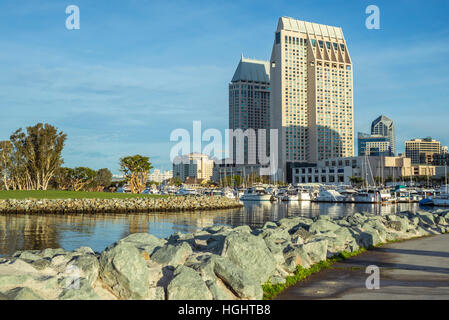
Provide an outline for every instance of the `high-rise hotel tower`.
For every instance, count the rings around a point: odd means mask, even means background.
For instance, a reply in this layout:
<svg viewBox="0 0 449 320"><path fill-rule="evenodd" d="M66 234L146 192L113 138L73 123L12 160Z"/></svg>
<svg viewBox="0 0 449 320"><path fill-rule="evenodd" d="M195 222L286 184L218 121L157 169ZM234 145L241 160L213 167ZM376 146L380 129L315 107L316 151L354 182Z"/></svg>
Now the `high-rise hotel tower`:
<svg viewBox="0 0 449 320"><path fill-rule="evenodd" d="M353 73L351 60L341 28L302 21L286 17L281 17L278 23L270 62L271 90L271 128L278 129L278 161L281 175L278 179L287 179L293 165L303 163L315 163L320 160L330 158L354 156L353 83Z"/></svg>
<svg viewBox="0 0 449 320"><path fill-rule="evenodd" d="M244 131L248 129L254 129L256 140L254 145L248 144L247 140L244 141L244 161L247 165L250 159L254 159L257 161L249 164L256 164L259 158L258 155L259 150L258 129L270 130L270 115L269 111L270 107L270 70L268 61L258 60L246 58L242 55L241 59L236 70L229 86L229 128L234 130L239 129ZM236 156L235 143L234 145L233 157ZM268 145L264 148L267 154ZM266 143L266 141L260 141L260 143Z"/></svg>

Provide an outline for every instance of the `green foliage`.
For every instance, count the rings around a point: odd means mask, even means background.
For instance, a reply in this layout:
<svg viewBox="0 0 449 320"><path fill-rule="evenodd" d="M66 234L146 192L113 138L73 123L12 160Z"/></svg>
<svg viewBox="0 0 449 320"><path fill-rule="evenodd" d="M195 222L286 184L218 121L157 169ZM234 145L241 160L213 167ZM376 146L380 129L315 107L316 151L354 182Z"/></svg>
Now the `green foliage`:
<svg viewBox="0 0 449 320"><path fill-rule="evenodd" d="M233 175L231 176L227 176L221 181L221 185L230 187L234 187L236 186L238 187L242 185L244 180L243 179L241 176L237 175Z"/></svg>
<svg viewBox="0 0 449 320"><path fill-rule="evenodd" d="M98 172L94 170L87 167L79 167L72 169L73 168L60 167L56 172L54 176L52 181L52 185L55 189L66 190L71 190L78 191L85 190L85 191L97 189L98 183L96 180L98 176Z"/></svg>
<svg viewBox="0 0 449 320"><path fill-rule="evenodd" d="M97 171L93 183L94 181L94 186L100 188L98 189L103 189L110 186L112 181L112 174L110 170L106 168L102 168Z"/></svg>
<svg viewBox="0 0 449 320"><path fill-rule="evenodd" d="M124 174L129 185L132 193L140 193L146 188L146 184L149 172L153 168L149 160L149 157L139 155L130 156L124 157L120 159L120 166L121 170Z"/></svg>
<svg viewBox="0 0 449 320"><path fill-rule="evenodd" d="M168 182L168 186L169 185L179 186L182 185L182 181L178 178L180 177L175 177L171 178Z"/></svg>
<svg viewBox="0 0 449 320"><path fill-rule="evenodd" d="M61 167L56 170L56 171L51 183L53 188L63 190L67 190L71 188L72 186L72 181L74 173L74 169L65 167Z"/></svg>
<svg viewBox="0 0 449 320"><path fill-rule="evenodd" d="M11 161L12 151L12 145L10 141L0 141L0 175L3 182L3 186L5 190L9 189L10 182L9 175L10 177L10 172L12 160Z"/></svg>
<svg viewBox="0 0 449 320"><path fill-rule="evenodd" d="M73 174L72 178L73 184L73 188L75 191L79 191L87 187L92 187L91 183L92 184L97 174L97 172L87 167L78 167L74 169L73 170Z"/></svg>
<svg viewBox="0 0 449 320"><path fill-rule="evenodd" d="M365 181L363 178L359 177L358 177L352 176L354 177L350 177L349 179L352 185L358 186L362 185Z"/></svg>
<svg viewBox="0 0 449 320"><path fill-rule="evenodd" d="M12 181L13 188L41 190L46 190L50 180L63 162L61 155L66 139L66 134L59 132L53 125L38 123L37 125L26 128L26 133L20 128L11 135L10 139L13 149L11 159L11 167L10 174Z"/></svg>

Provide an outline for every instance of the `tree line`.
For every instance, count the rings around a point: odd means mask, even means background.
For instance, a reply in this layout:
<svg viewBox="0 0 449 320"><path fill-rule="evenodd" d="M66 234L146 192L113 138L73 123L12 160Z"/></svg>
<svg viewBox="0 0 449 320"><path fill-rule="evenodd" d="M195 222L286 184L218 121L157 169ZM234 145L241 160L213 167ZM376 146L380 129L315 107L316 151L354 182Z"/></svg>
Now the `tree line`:
<svg viewBox="0 0 449 320"><path fill-rule="evenodd" d="M85 191L102 191L112 185L112 173L106 168L96 170L86 167L78 167L74 168L62 167L63 163L62 152L67 138L66 134L49 124L38 123L34 126L27 127L25 131L20 128L11 135L9 140L0 141L0 166L1 188L5 190L46 190L50 188L62 190ZM148 157L137 155L120 158L120 169L124 174L126 181L129 185L132 193L141 193L145 188L149 172L153 168Z"/></svg>
<svg viewBox="0 0 449 320"><path fill-rule="evenodd" d="M0 141L0 172L2 177L3 187L7 190L11 189L16 190L47 190L51 179L53 178L56 172L63 162L61 155L67 136L63 132L59 131L51 125L39 123L34 126L27 127L25 133L21 128L17 130L10 136L10 140Z"/></svg>

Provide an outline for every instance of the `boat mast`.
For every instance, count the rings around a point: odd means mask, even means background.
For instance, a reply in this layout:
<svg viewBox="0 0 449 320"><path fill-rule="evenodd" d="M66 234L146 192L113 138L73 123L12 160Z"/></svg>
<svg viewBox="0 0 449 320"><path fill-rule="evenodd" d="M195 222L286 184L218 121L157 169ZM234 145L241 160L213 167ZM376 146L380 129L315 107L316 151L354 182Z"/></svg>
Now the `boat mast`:
<svg viewBox="0 0 449 320"><path fill-rule="evenodd" d="M244 183L243 187L246 188L246 179L245 166L243 166L243 173L244 179Z"/></svg>
<svg viewBox="0 0 449 320"><path fill-rule="evenodd" d="M448 193L447 186L448 188L447 175L447 161L446 159L445 166L445 192L446 194Z"/></svg>

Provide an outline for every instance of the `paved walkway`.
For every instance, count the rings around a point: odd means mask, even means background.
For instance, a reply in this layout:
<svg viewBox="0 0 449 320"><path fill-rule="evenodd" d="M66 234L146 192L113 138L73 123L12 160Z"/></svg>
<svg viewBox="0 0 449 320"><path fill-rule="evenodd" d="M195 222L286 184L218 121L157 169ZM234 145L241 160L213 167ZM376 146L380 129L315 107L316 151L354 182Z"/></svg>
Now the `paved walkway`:
<svg viewBox="0 0 449 320"><path fill-rule="evenodd" d="M390 244L366 252L333 265L331 269L326 269L311 276L306 280L289 288L275 298L277 299L290 300L313 299L351 299L355 300L380 299L388 300L403 299L449 299L449 234L445 234ZM380 269L380 290L367 290L365 283L367 278L370 274L364 273L368 265L377 265Z"/></svg>

